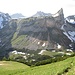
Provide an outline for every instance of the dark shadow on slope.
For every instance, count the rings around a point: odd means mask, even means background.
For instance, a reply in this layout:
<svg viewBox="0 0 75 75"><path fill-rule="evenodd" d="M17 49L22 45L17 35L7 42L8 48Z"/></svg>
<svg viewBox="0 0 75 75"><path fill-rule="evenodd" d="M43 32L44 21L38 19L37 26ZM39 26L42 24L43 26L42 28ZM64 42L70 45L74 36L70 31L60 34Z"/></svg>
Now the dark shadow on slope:
<svg viewBox="0 0 75 75"><path fill-rule="evenodd" d="M2 59L2 57L8 57L8 52L12 50L11 40L16 30L17 26L16 20L13 20L9 22L4 28L0 30L0 40L1 38L0 47L0 59Z"/></svg>
<svg viewBox="0 0 75 75"><path fill-rule="evenodd" d="M24 35L26 35L26 37L20 42L16 44L14 44L13 48L15 48L20 49L20 45L21 47L21 49L32 49L34 50L36 47L36 51L38 49L47 49L54 48L54 46L58 43L63 46L66 47L68 47L71 42L68 38L64 35L62 30L60 30L61 27L64 23L64 19L63 10L61 10L63 9L59 10L56 14L51 16L38 18L34 17L23 19L17 20L19 21L15 20L11 20L7 25L8 26L3 27L5 28L1 30L0 35L2 41L1 44L0 49L3 53L1 54L8 55L6 54L5 54L7 51L5 51L6 50L10 49L9 51L11 51L12 47L11 43L11 39L13 38L15 32L16 32L18 33L16 38L15 38L16 40L19 36ZM46 47L44 47L44 44L46 44ZM59 14L58 16L54 16L58 14ZM5 52L4 54L4 52L1 50L4 50ZM40 41L40 46L39 44ZM14 39L13 41L15 41Z"/></svg>
<svg viewBox="0 0 75 75"><path fill-rule="evenodd" d="M29 44L33 42L32 39L37 39L42 41L43 44L45 40L46 41L48 42L48 46L50 46L50 44L52 44L51 47L53 45L54 48L54 45L58 43L63 46L67 48L69 48L69 44L72 42L62 33L64 32L60 29L61 27L64 23L64 20L63 22L64 19L60 19L63 17L59 16L61 17L57 16L59 17L54 17L50 16L52 17L38 18L40 19L36 18L32 18L34 17L26 19L24 21L24 19L20 21L21 28L20 28L18 36L23 35L27 35L27 37L26 38L31 41Z"/></svg>

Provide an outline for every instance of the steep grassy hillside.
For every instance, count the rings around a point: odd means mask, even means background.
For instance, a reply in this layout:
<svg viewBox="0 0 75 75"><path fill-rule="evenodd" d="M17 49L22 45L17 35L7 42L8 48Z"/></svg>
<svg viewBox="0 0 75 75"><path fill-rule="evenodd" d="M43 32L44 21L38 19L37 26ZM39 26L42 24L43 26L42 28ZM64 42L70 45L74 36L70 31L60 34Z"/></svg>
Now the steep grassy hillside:
<svg viewBox="0 0 75 75"><path fill-rule="evenodd" d="M7 61L0 61L0 74L3 75L63 75L61 74L66 75L75 75L75 57L73 57L66 59L66 60L54 63L41 66L31 67L29 67L23 64L15 62Z"/></svg>

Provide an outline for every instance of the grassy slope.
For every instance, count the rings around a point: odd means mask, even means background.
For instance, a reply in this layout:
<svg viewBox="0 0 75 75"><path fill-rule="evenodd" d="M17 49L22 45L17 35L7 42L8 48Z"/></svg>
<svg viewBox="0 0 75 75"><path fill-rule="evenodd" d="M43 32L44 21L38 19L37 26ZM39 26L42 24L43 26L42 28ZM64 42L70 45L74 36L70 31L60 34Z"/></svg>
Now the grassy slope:
<svg viewBox="0 0 75 75"><path fill-rule="evenodd" d="M60 53L56 52L49 51L45 51L41 54L44 55L52 56L59 55L60 55ZM63 54L61 54L61 55L62 55Z"/></svg>
<svg viewBox="0 0 75 75"><path fill-rule="evenodd" d="M54 63L41 66L31 67L31 68L23 64L17 62L13 62L9 61L3 62L1 61L0 63L3 63L5 65L0 65L0 74L3 75L57 75L59 73L63 73L65 69L70 68L67 73L66 71L63 75L75 75L75 57L73 57L66 59L66 60Z"/></svg>
<svg viewBox="0 0 75 75"><path fill-rule="evenodd" d="M9 61L0 61L0 75L15 75L17 73L24 72L22 71L28 68L28 66L21 63Z"/></svg>

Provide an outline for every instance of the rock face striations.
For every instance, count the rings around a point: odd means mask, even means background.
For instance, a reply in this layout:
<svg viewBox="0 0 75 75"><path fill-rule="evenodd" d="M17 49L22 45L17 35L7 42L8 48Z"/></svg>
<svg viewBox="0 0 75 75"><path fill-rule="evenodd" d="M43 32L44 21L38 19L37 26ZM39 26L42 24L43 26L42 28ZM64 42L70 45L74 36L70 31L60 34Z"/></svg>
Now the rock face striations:
<svg viewBox="0 0 75 75"><path fill-rule="evenodd" d="M69 29L65 27L65 23L66 24L68 28L68 26L65 22L63 11L63 9L61 9L55 14L53 14L49 16L39 17L33 17L22 19L18 19L10 20L5 27L1 30L0 31L0 50L3 49L3 50L7 50L11 48L20 49L27 49L31 50L46 49L57 49L59 44L61 47L62 48L68 48L72 47L71 42L72 41L68 38L69 37L64 34L66 34L65 31Z"/></svg>
<svg viewBox="0 0 75 75"><path fill-rule="evenodd" d="M1 29L7 24L10 19L10 17L8 13L4 13L0 12L0 29Z"/></svg>

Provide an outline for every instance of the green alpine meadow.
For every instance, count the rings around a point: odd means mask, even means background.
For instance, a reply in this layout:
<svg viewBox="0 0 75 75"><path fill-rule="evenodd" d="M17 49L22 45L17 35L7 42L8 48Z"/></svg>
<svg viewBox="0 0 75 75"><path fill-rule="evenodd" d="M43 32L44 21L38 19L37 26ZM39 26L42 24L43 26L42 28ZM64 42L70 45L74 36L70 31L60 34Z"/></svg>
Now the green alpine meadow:
<svg viewBox="0 0 75 75"><path fill-rule="evenodd" d="M0 61L0 74L3 75L40 75L38 74L43 75L75 75L75 57L71 57L66 59L65 60L53 63L39 66L31 67L21 63L12 61Z"/></svg>
<svg viewBox="0 0 75 75"><path fill-rule="evenodd" d="M0 75L75 75L75 0L0 0Z"/></svg>

